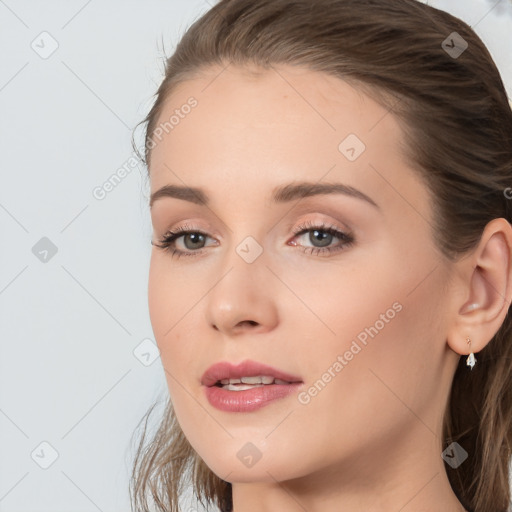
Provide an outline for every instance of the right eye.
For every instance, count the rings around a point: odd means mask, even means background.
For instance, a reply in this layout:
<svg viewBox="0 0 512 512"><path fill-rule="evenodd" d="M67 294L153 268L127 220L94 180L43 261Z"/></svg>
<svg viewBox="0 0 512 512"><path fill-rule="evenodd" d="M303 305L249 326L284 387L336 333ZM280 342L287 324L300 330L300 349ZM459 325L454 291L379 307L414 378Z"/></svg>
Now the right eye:
<svg viewBox="0 0 512 512"><path fill-rule="evenodd" d="M187 256L194 256L203 252L197 249L203 249L206 238L209 236L196 229L191 228L187 226L183 226L169 231L159 240L159 244L155 244L152 242L153 245L171 253L172 256L182 257L182 255ZM176 241L181 238L183 238L183 243L188 250L176 249ZM194 246L197 244L201 245L198 247Z"/></svg>

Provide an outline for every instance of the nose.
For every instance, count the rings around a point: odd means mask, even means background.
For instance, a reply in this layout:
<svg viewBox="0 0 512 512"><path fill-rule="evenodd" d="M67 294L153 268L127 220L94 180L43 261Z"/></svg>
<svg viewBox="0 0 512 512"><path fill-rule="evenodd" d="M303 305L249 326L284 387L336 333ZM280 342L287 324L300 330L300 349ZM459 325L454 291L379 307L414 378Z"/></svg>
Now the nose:
<svg viewBox="0 0 512 512"><path fill-rule="evenodd" d="M205 303L205 314L208 324L214 329L228 336L233 336L244 332L259 333L266 332L274 329L278 322L278 307L276 300L279 295L275 289L278 283L271 271L267 268L265 259L263 255L251 263L246 262L235 253L226 263L227 268L221 273L222 277L216 281L211 290L207 295Z"/></svg>

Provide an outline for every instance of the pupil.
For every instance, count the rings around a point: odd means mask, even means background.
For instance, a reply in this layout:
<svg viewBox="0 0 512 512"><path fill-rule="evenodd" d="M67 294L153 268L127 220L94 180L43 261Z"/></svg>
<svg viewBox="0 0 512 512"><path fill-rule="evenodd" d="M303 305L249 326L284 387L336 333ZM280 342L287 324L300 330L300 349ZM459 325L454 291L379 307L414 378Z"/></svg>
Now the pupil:
<svg viewBox="0 0 512 512"><path fill-rule="evenodd" d="M199 243L204 242L204 236L198 233L190 233L186 235L185 235L184 239L185 245L188 249L192 249L197 248L197 247L193 245L195 240L195 243ZM192 239L192 248L189 243L188 245L186 240L189 240Z"/></svg>
<svg viewBox="0 0 512 512"><path fill-rule="evenodd" d="M332 237L334 236L329 233L326 233L320 230L313 230L310 234L310 240L313 244L314 241L320 241L322 245L319 246L321 247L328 246L332 241ZM317 237L318 235L319 239L313 240L313 236Z"/></svg>

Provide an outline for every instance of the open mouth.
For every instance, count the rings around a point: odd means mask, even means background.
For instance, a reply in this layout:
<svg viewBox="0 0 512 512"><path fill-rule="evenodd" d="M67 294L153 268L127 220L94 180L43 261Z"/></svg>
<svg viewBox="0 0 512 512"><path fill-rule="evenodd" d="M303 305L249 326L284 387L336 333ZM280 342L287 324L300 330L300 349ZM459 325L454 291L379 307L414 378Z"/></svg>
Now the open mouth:
<svg viewBox="0 0 512 512"><path fill-rule="evenodd" d="M258 387L274 385L288 385L293 383L291 382L269 376L256 376L254 377L243 377L239 379L223 379L215 383L214 386L231 391L239 391L251 389Z"/></svg>
<svg viewBox="0 0 512 512"><path fill-rule="evenodd" d="M303 383L302 379L298 376L262 363L250 360L245 360L235 365L227 361L222 361L214 364L205 371L200 380L201 384L208 388L220 388L225 390L236 391L248 390L258 387L268 387L275 389L286 387L292 384Z"/></svg>
<svg viewBox="0 0 512 512"><path fill-rule="evenodd" d="M209 368L203 375L201 381L206 398L213 407L226 412L252 412L293 394L304 384L303 380L299 377L264 364L251 361L244 361L236 365L226 362L218 363Z"/></svg>

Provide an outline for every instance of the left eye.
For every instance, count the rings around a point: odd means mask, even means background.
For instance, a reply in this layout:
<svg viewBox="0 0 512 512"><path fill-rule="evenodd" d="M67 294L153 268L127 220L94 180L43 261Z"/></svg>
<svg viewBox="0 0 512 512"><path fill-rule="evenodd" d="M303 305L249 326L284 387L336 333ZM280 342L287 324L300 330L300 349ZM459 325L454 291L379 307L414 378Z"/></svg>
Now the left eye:
<svg viewBox="0 0 512 512"><path fill-rule="evenodd" d="M308 253L317 254L330 253L337 252L353 244L354 238L352 234L344 232L332 226L321 225L317 226L308 224L297 228L295 239L309 233L307 240L314 245L311 247L303 247L303 251ZM332 242L334 237L341 241L336 247L328 247ZM297 245L295 242L291 242L292 245Z"/></svg>

